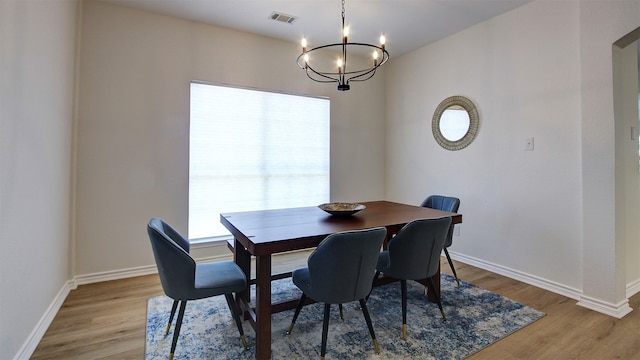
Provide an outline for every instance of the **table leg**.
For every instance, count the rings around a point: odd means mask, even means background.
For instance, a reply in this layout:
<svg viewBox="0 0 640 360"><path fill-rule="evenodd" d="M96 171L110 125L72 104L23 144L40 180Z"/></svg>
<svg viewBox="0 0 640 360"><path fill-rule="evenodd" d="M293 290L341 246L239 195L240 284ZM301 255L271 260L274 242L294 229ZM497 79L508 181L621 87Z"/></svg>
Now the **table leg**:
<svg viewBox="0 0 640 360"><path fill-rule="evenodd" d="M256 359L271 359L271 255L263 255L261 256L256 256L256 306L255 310L256 314Z"/></svg>
<svg viewBox="0 0 640 360"><path fill-rule="evenodd" d="M245 275L247 279L247 286L245 290L236 294L236 303L241 313L245 313L244 318L246 321L248 317L245 312L245 304L250 304L250 289L249 280L251 277L251 255L240 243L236 238L234 244L234 260L237 265L241 268Z"/></svg>
<svg viewBox="0 0 640 360"><path fill-rule="evenodd" d="M386 226L387 232L385 239L383 242L383 250L387 250L388 249L388 245L389 241L393 238L393 236L403 227L398 225L395 225L391 226Z"/></svg>

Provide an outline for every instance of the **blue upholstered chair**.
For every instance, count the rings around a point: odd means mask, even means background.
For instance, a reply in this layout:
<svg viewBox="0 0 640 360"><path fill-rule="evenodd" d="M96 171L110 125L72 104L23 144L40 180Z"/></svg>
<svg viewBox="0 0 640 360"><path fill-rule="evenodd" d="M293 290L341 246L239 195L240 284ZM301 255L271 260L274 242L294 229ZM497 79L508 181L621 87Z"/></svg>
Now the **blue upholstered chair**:
<svg viewBox="0 0 640 360"><path fill-rule="evenodd" d="M460 201L458 198L439 195L431 195L422 202L421 206L445 211L450 212L457 213L460 205ZM448 262L458 285L460 284L456 271L447 249L449 247L452 245L452 240L454 228L454 224L451 224L445 242L443 250L446 256Z"/></svg>
<svg viewBox="0 0 640 360"><path fill-rule="evenodd" d="M168 336L176 309L180 305L172 342L169 359L173 359L187 301L201 299L220 295L224 295L234 320L239 330L243 346L247 349L248 347L237 308L232 293L244 290L247 284L246 278L242 270L234 262L222 262L196 263L189 253L189 242L172 227L159 218L152 218L147 225L147 229L163 289L166 295L174 300L166 332Z"/></svg>
<svg viewBox="0 0 640 360"><path fill-rule="evenodd" d="M447 232L451 223L451 217L437 219L422 219L413 221L404 226L388 243L388 250L380 253L376 267L377 271L375 277L376 278L382 273L393 278L400 280L402 303L402 338L406 340L407 285L407 280L416 280L427 279L428 288L436 297L438 306L445 321L446 318L439 295L431 278L438 272L440 254L443 248Z"/></svg>
<svg viewBox="0 0 640 360"><path fill-rule="evenodd" d="M332 234L325 238L308 258L308 267L295 270L292 275L293 283L303 292L295 312L287 334L290 334L307 297L324 304L324 315L321 352L321 360L325 357L330 310L330 305L348 303L358 300L375 347L375 351L379 354L379 349L365 299L371 290L378 256L386 234L386 229L381 227L370 229L349 231Z"/></svg>

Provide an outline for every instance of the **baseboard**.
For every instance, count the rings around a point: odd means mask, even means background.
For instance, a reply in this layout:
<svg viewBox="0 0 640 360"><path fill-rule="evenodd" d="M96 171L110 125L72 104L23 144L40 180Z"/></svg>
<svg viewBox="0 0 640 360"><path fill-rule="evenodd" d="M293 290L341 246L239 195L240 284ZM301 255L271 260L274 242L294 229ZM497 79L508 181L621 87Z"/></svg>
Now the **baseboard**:
<svg viewBox="0 0 640 360"><path fill-rule="evenodd" d="M626 295L627 299L631 298L633 296L638 293L640 293L640 279L639 279L634 282L630 283L627 287L626 291Z"/></svg>
<svg viewBox="0 0 640 360"><path fill-rule="evenodd" d="M619 319L630 313L633 309L629 305L628 298L618 304L614 304L606 302L593 298L582 296L578 302L577 305L611 316L615 318Z"/></svg>
<svg viewBox="0 0 640 360"><path fill-rule="evenodd" d="M582 294L581 290L573 288L535 276L486 261L460 254L449 250L449 253L452 259L501 275L553 292L578 301L581 298Z"/></svg>
<svg viewBox="0 0 640 360"><path fill-rule="evenodd" d="M157 273L157 268L155 264L153 265L142 266L133 268L109 271L76 276L72 281L76 285L81 285L128 278L153 274ZM223 255L218 255L205 257L201 257L196 259L197 262L212 261L227 261L232 260L232 256L225 254Z"/></svg>
<svg viewBox="0 0 640 360"><path fill-rule="evenodd" d="M36 348L64 302L70 291L76 288L73 282L70 280L65 283L34 328L23 345L15 355L14 360L29 360Z"/></svg>
<svg viewBox="0 0 640 360"><path fill-rule="evenodd" d="M617 318L622 318L633 310L629 305L628 300L632 295L640 291L640 280L627 287L627 299L617 304L608 303L594 298L590 298L583 295L581 290L569 287L541 278L502 266L450 251L449 252L451 258L458 261L498 274L559 294L578 301L577 305Z"/></svg>

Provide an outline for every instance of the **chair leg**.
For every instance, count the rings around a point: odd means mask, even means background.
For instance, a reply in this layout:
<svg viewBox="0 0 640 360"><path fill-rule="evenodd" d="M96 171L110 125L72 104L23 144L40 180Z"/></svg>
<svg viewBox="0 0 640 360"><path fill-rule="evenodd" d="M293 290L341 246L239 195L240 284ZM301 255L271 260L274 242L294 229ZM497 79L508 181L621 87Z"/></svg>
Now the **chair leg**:
<svg viewBox="0 0 640 360"><path fill-rule="evenodd" d="M324 309L323 330L322 334L321 355L321 360L324 360L326 352L326 345L327 341L328 329L330 310L330 304L326 303L325 304Z"/></svg>
<svg viewBox="0 0 640 360"><path fill-rule="evenodd" d="M447 321L447 319L444 311L442 305L440 296L436 290L435 285L432 279L428 277L427 283L430 291L435 295L437 303L438 306L445 322Z"/></svg>
<svg viewBox="0 0 640 360"><path fill-rule="evenodd" d="M361 307L361 308L371 336L373 341L376 354L380 354L380 351L375 335L371 320L366 304L366 300L365 299L361 299L359 300Z"/></svg>
<svg viewBox="0 0 640 360"><path fill-rule="evenodd" d="M339 304L339 309L340 319L343 320L344 320L343 313L343 308L342 304Z"/></svg>
<svg viewBox="0 0 640 360"><path fill-rule="evenodd" d="M184 315L187 301L183 300L181 301L175 328L170 353L169 360L173 360L176 347Z"/></svg>
<svg viewBox="0 0 640 360"><path fill-rule="evenodd" d="M225 297L232 316L238 328L243 346L246 349L248 349L248 344L245 336L240 318L239 312L237 306L231 293L226 293Z"/></svg>
<svg viewBox="0 0 640 360"><path fill-rule="evenodd" d="M407 302L407 280L402 280L400 281L401 287L401 294L402 316L402 339L406 341L406 324Z"/></svg>
<svg viewBox="0 0 640 360"><path fill-rule="evenodd" d="M375 286L373 286L378 279L381 272L380 271L376 271L375 275L372 281L372 286L370 291L367 295L365 299L367 302L369 298L372 291L374 287Z"/></svg>
<svg viewBox="0 0 640 360"><path fill-rule="evenodd" d="M460 286L460 282L456 272L455 268L448 252L447 248L445 248L443 249L449 264L452 271L456 280L458 286L459 284Z"/></svg>
<svg viewBox="0 0 640 360"><path fill-rule="evenodd" d="M179 301L174 299L171 311L170 316L166 329L165 336L167 336L168 335L170 331L170 327L174 317Z"/></svg>
<svg viewBox="0 0 640 360"><path fill-rule="evenodd" d="M295 310L293 318L289 328L286 335L290 335L301 310L303 306L307 296L303 293L299 301Z"/></svg>

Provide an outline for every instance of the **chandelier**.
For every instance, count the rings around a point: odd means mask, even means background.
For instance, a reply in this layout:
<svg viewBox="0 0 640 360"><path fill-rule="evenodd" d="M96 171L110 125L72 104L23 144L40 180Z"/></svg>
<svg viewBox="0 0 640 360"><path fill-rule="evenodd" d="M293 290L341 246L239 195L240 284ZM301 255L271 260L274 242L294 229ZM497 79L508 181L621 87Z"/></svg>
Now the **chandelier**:
<svg viewBox="0 0 640 360"><path fill-rule="evenodd" d="M342 42L324 45L308 49L306 39L302 38L302 52L297 59L297 64L301 69L305 70L307 77L314 81L324 83L337 83L337 90L344 91L350 90L350 81L365 81L373 77L377 69L389 60L389 54L385 47L385 38L382 34L380 37L380 45L361 43L348 42L349 28L345 26L345 1L342 0ZM321 55L321 50L328 50L340 53L335 66L322 68L317 65L311 58L312 55ZM348 61L347 56L348 49L355 51L372 50L372 62L356 64L355 65Z"/></svg>

